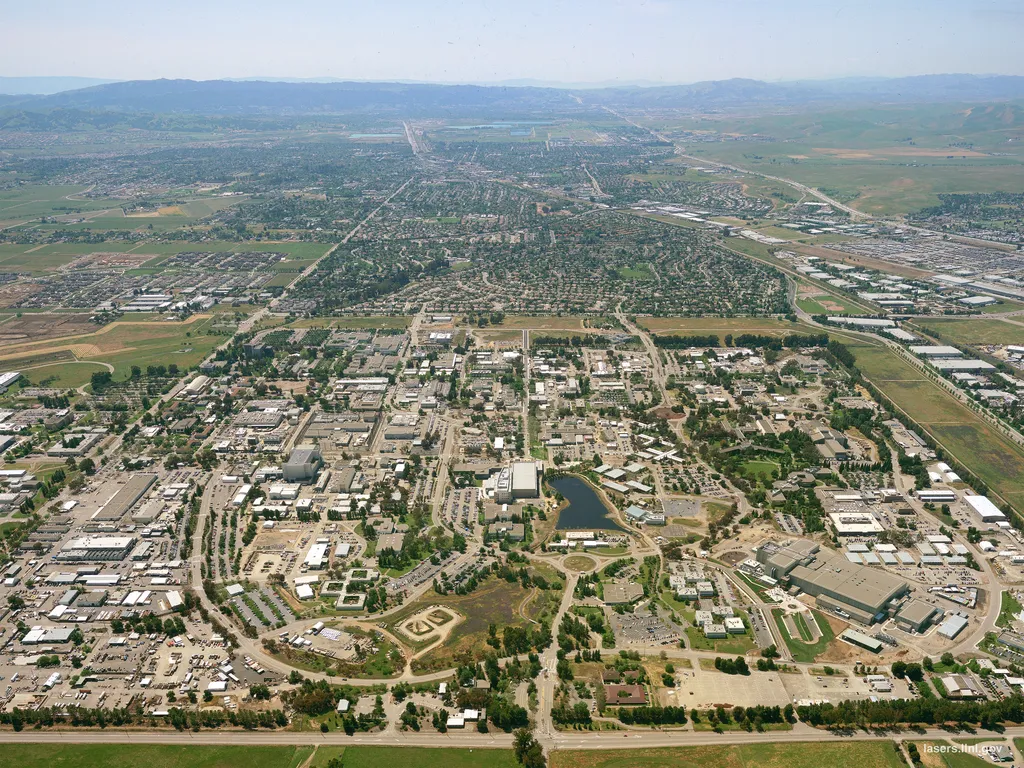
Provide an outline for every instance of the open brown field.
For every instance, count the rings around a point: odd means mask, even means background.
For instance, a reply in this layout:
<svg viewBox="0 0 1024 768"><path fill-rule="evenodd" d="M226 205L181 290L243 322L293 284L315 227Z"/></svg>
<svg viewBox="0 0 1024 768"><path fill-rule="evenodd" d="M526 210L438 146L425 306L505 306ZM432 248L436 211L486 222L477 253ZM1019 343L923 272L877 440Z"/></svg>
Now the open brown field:
<svg viewBox="0 0 1024 768"><path fill-rule="evenodd" d="M90 322L88 314L82 313L51 314L47 313L24 314L20 317L12 316L0 323L0 354L4 353L10 346L26 342L37 342L65 336L86 334L96 329L96 325Z"/></svg>

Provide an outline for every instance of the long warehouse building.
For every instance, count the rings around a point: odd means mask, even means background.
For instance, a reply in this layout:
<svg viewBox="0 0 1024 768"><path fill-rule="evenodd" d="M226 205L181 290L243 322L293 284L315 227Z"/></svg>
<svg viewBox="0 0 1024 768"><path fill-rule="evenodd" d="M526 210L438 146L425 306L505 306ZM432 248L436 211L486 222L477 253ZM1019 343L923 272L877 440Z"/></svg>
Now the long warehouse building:
<svg viewBox="0 0 1024 768"><path fill-rule="evenodd" d="M157 478L156 474L133 474L125 485L121 488L94 514L92 520L99 522L115 522L121 519L127 512L131 510L156 482Z"/></svg>

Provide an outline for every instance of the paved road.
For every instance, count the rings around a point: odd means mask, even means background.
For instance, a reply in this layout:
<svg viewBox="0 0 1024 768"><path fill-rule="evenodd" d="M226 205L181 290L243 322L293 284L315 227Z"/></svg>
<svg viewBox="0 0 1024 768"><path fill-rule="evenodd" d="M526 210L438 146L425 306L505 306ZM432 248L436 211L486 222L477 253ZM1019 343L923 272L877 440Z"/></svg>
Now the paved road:
<svg viewBox="0 0 1024 768"><path fill-rule="evenodd" d="M565 615L571 606L579 574L567 570L566 588L558 611L552 622L551 628L553 637L551 645L543 651L540 657L542 671L538 681L538 694L537 733L552 737L556 733L550 712L554 702L555 691L559 682L556 670L558 646L557 639L560 625Z"/></svg>
<svg viewBox="0 0 1024 768"><path fill-rule="evenodd" d="M277 731L255 731L249 732L204 730L196 733L171 730L147 731L109 728L103 731L65 728L45 731L0 732L0 743L231 745L242 742L254 746L283 745L321 745L412 746L477 748L509 748L512 743L512 735L502 733L479 734L471 731L450 731L445 734L427 734L411 732L396 732L381 734L357 734L350 737L341 732L328 733ZM957 735L940 729L893 732L858 731L842 734L797 724L792 731L775 731L768 733L733 731L717 734L712 732L640 730L624 732L560 732L550 735L538 731L535 735L538 741L549 750L587 750L722 745L762 744L768 741L780 743L809 743L863 741L948 740ZM991 734L996 740L1024 737L1024 727L1010 727L999 735Z"/></svg>

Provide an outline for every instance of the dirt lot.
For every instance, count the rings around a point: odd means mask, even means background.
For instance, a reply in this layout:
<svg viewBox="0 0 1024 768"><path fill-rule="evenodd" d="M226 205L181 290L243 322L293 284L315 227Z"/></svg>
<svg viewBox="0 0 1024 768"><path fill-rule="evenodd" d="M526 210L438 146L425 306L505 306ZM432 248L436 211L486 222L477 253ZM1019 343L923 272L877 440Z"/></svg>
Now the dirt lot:
<svg viewBox="0 0 1024 768"><path fill-rule="evenodd" d="M28 341L36 341L97 331L97 326L89 321L87 314L41 314L26 314L21 317L13 317L0 325L0 345L16 344Z"/></svg>
<svg viewBox="0 0 1024 768"><path fill-rule="evenodd" d="M732 705L749 706L758 704L783 706L792 700L782 680L783 675L777 672L764 673L754 672L748 676L723 674L718 672L696 669L682 671L676 674L677 685L675 689L663 689L664 704L694 708L704 708L720 705Z"/></svg>

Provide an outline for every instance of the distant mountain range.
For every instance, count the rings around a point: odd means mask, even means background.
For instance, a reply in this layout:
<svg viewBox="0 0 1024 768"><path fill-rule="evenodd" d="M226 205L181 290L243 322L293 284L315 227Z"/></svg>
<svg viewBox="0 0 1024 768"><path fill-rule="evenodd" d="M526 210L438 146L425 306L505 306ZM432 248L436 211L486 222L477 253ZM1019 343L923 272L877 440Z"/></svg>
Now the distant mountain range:
<svg viewBox="0 0 1024 768"><path fill-rule="evenodd" d="M558 88L535 85L452 85L387 82L310 82L286 80L151 80L98 83L84 78L0 78L0 93L14 89L53 87L70 82L71 89L28 96L23 89L0 97L0 109L33 112L60 109L217 115L323 114L378 110L401 112L409 115L555 109L572 110L597 106L707 110L758 107L832 106L878 103L966 102L1024 100L1024 77L951 74L886 79L870 78L772 83L749 79L710 81L684 85Z"/></svg>
<svg viewBox="0 0 1024 768"><path fill-rule="evenodd" d="M113 83L119 81L109 79L68 76L66 77L0 77L0 94L7 95L47 95L72 90Z"/></svg>

